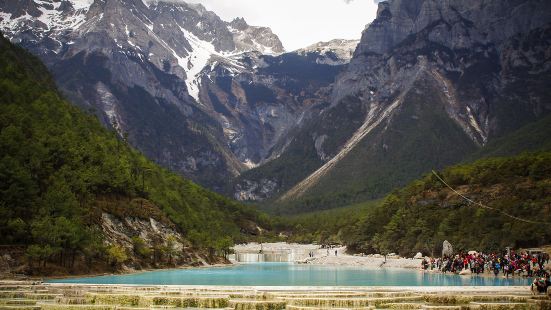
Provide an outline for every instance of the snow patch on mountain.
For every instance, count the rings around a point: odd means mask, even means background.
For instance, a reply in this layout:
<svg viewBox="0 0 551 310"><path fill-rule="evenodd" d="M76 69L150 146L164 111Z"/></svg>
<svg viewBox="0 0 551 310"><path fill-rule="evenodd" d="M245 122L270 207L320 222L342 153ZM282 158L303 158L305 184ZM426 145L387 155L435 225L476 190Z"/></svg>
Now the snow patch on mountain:
<svg viewBox="0 0 551 310"><path fill-rule="evenodd" d="M208 42L200 39L189 31L179 26L178 26L188 41L192 48L186 57L181 57L174 53L180 66L186 70L187 77L185 81L189 93L197 102L201 103L199 97L201 73L205 67L206 68L213 56L217 56L218 61L222 60L234 67L243 67L237 63L239 58L232 57L241 53L218 52L212 42ZM214 61L212 65L217 64Z"/></svg>
<svg viewBox="0 0 551 310"><path fill-rule="evenodd" d="M3 12L0 13L0 28L9 32L15 31L21 26L27 23L31 23L37 21L41 23L33 27L44 28L49 31L57 30L74 29L79 27L85 20L87 11L88 11L94 0L71 0L67 2L59 1L60 2L55 2L44 0L32 0L41 14L37 17L33 17L27 13L24 15L13 19L11 14ZM62 5L65 3L69 3L71 5Z"/></svg>
<svg viewBox="0 0 551 310"><path fill-rule="evenodd" d="M301 55L306 55L311 53L315 53L326 57L320 57L318 61L319 64L340 65L349 62L352 57L357 46L360 40L335 39L327 42L319 42L311 45L305 48L299 49L295 51L297 53Z"/></svg>
<svg viewBox="0 0 551 310"><path fill-rule="evenodd" d="M190 32L183 28L179 27L188 41L192 48L192 50L187 52L190 54L180 62L179 58L179 63L186 71L187 77L185 81L190 95L198 102L200 102L199 97L199 75L206 66L212 55L217 53L213 44L209 42L203 41Z"/></svg>
<svg viewBox="0 0 551 310"><path fill-rule="evenodd" d="M247 158L243 163L248 169L252 169L257 167L260 165L256 163L255 163L249 159Z"/></svg>
<svg viewBox="0 0 551 310"><path fill-rule="evenodd" d="M69 0L73 7L76 11L82 10L86 10L87 11L94 2L94 0Z"/></svg>
<svg viewBox="0 0 551 310"><path fill-rule="evenodd" d="M215 14L210 12L201 4L192 4L179 0L142 0L152 17L161 12L163 7L159 3L173 3L172 11L183 20L196 18L195 27L177 21L178 26L190 46L172 40L170 35L154 28L164 28L164 24L151 21L150 17L131 3L124 3L132 6L129 13L136 16L143 25L127 23L123 24L121 29L117 23L111 22L110 35L118 48L135 50L140 58L142 53L149 59L152 53L147 51L147 39L133 36L134 31L140 32L140 28L145 29L148 35L163 47L168 54L173 56L186 75L185 82L190 95L200 104L200 84L203 77L200 73L209 65L214 66L222 62L231 73L238 74L245 66L241 64L242 58L236 55L252 51L258 51L268 54L279 54L283 49L278 37L267 27L250 26L241 18L234 28L231 23L221 21ZM50 49L56 54L60 52L67 41L73 43L75 38L103 27L99 23L105 12L99 11L95 14L87 14L95 0L32 0L29 8L22 6L24 16L13 16L10 10L2 11L8 6L0 5L0 29L10 38L14 38L16 34L30 30L37 40L48 38L58 43L56 47ZM227 42L228 38L223 35L231 35L235 44L222 43L229 48L221 48L220 42ZM220 35L213 29L223 29L225 26L230 33ZM188 46L184 50L181 46ZM102 7L99 1L98 8ZM162 61L156 58L157 63ZM160 51L155 55L164 53Z"/></svg>
<svg viewBox="0 0 551 310"><path fill-rule="evenodd" d="M280 54L285 51L279 48L275 48L259 42L255 39L255 35L251 35L251 31L245 31L238 29L233 28L231 25L227 27L234 36L234 40L238 43L240 49L244 52L248 52L257 51L263 54L272 55L276 55ZM273 35L269 29L270 28L259 30L260 26L253 30L261 31L261 35L257 37Z"/></svg>
<svg viewBox="0 0 551 310"><path fill-rule="evenodd" d="M12 19L12 14L7 13L3 12L0 12L0 26L3 30L8 29L14 29L17 24L18 24L18 20L26 19L24 18L27 16L23 16L16 19ZM30 18L29 14L26 15Z"/></svg>

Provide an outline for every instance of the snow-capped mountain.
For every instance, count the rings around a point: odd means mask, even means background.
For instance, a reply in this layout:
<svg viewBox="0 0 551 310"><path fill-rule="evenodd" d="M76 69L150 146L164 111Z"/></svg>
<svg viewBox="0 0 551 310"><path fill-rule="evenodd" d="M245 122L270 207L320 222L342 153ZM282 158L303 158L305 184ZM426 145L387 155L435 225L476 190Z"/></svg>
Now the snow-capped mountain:
<svg viewBox="0 0 551 310"><path fill-rule="evenodd" d="M301 55L314 54L319 55L317 61L318 63L334 65L341 65L350 62L358 44L361 41L357 40L336 39L326 42L319 42L304 48L300 49L295 52Z"/></svg>
<svg viewBox="0 0 551 310"><path fill-rule="evenodd" d="M169 168L215 190L220 190L234 177L272 157L279 144L285 144L287 133L297 126L321 105L326 104L331 84L343 67L343 62L327 64L319 62L317 53L302 54L285 52L280 40L269 28L248 25L242 17L227 23L199 4L189 4L183 1L141 0L25 0L0 2L0 28L7 37L43 59L53 72L59 87L70 100L96 113L105 124L111 127L149 157Z"/></svg>
<svg viewBox="0 0 551 310"><path fill-rule="evenodd" d="M199 4L190 4L180 1L104 0L24 0L0 2L0 30L13 42L21 45L43 59L53 72L60 89L74 102L88 109L93 109L106 125L111 126L147 155L162 164L214 189L220 189L227 180L248 167L231 152L215 111L202 102L201 84L204 80L201 72L220 61L233 70L242 70L238 55L247 52L257 51L275 54L284 52L282 44L269 28L250 26L242 19L226 22Z"/></svg>
<svg viewBox="0 0 551 310"><path fill-rule="evenodd" d="M85 20L86 14L94 0L49 1L45 0L32 1L30 0L24 0L22 1L4 1L2 5L2 12L0 12L1 26L4 32L8 34L24 29L30 29L32 28L44 30L42 37L48 32L65 30L78 28ZM40 34L40 31L35 32Z"/></svg>
<svg viewBox="0 0 551 310"><path fill-rule="evenodd" d="M277 36L273 34L269 28L249 26L244 19L237 19L229 23L221 20L215 13L207 11L202 5L177 2L126 0L33 0L20 3L5 2L1 15L0 27L7 36L15 42L27 40L38 43L42 40L53 40L48 49L58 55L68 48L71 54L76 54L80 51L78 43L80 36L95 32L103 32L114 40L119 49L135 50L137 56L148 60L161 69L166 70L166 60L172 63L170 69L181 76L185 76L186 85L191 96L199 101L198 91L199 87L198 75L212 58L229 56L248 51L259 51L264 53L277 54L285 51Z"/></svg>

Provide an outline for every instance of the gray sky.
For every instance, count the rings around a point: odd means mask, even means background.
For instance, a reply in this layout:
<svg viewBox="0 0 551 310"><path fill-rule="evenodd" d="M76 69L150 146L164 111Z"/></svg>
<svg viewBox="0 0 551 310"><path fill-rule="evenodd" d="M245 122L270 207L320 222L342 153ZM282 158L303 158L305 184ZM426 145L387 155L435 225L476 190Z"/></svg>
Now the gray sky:
<svg viewBox="0 0 551 310"><path fill-rule="evenodd" d="M348 39L359 39L366 24L370 23L375 17L377 6L373 0L187 0L188 2L201 3L209 10L213 11L223 19L229 21L236 17L244 17L249 24L260 26L269 26L275 34L279 36L286 49L290 51L321 41L326 41L337 38Z"/></svg>

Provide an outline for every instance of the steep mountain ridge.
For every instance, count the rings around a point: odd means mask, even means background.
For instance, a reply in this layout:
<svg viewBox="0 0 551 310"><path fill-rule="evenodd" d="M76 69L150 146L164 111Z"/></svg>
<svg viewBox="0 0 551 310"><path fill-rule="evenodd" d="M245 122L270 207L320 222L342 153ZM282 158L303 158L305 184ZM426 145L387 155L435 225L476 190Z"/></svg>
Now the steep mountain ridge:
<svg viewBox="0 0 551 310"><path fill-rule="evenodd" d="M376 233L383 234L391 217L407 208L416 208L413 217L422 226L431 213L441 212L442 216L457 219L469 218L468 213L473 212L479 217L482 210L476 211L476 206L461 203L461 199L447 188L430 172L429 175L412 182L405 187L394 191L381 200L368 201L349 206L283 217L278 224L280 230L293 232L290 236L291 241L305 243L311 242L324 243L346 243L351 250L360 252L403 251L417 253L410 242L417 238L411 235L389 241L390 234L373 241ZM463 160L459 166L447 167L438 174L447 182L463 183L456 188L469 197L500 208L503 201L517 200L511 211L529 220L536 218L532 215L549 208L549 201L541 191L549 181L549 175L545 164L551 151L551 114L490 142ZM515 240L495 237L494 229L499 229L504 225L514 226L521 224L506 217L499 218L499 211L485 213L484 216L498 222L495 227L480 235L483 241L476 245L474 239L466 240L461 237L457 238L457 245L471 248L475 246L493 248L502 241L504 246L514 246L513 242L526 246L530 245L535 246L539 242L546 244L544 239L536 240L530 233ZM419 250L428 254L433 251L440 252L439 246L444 239L451 240L455 232L463 229L470 232L469 224L446 220L442 228L456 226L436 236L424 236L420 239ZM388 245L392 244L391 248L376 248L380 241ZM538 181L526 176L531 173L538 176ZM418 233L420 227L413 224L413 229ZM401 204L401 211L392 208ZM530 214L524 213L525 208L530 209ZM529 225L528 229L533 229L535 225ZM404 199L399 203L396 198ZM483 221L478 217L475 221ZM404 247L398 244L404 242ZM487 226L488 222L481 225ZM523 204L524 208L518 208Z"/></svg>
<svg viewBox="0 0 551 310"><path fill-rule="evenodd" d="M254 50L269 51L276 54L284 51L280 41L269 28L249 26L246 22L226 22L202 6L183 2L127 0L101 0L37 1L7 2L0 4L0 27L10 39L42 58L53 71L59 86L72 101L86 108L94 109L105 125L111 126L152 159L201 183L220 190L227 181L247 167L231 151L213 109L203 104L201 90L204 77L201 73L211 61L222 60L241 70L233 55Z"/></svg>
<svg viewBox="0 0 551 310"><path fill-rule="evenodd" d="M60 88L71 101L94 111L106 126L111 127L150 158L168 168L220 192L233 192L226 189L231 180L247 170L277 156L288 142L288 135L328 104L334 79L348 63L355 41L332 41L323 49L286 53L277 36L267 27L250 26L242 17L227 23L199 4L189 4L183 1L99 0L30 0L21 3L0 3L0 27L13 42L19 44L44 60L52 71Z"/></svg>
<svg viewBox="0 0 551 310"><path fill-rule="evenodd" d="M204 100L206 105L212 106L224 129L224 133L232 151L242 162L249 163L249 167L258 166L278 154L281 145L287 138L291 131L319 113L330 101L331 85L337 75L344 69L346 65L318 63L319 54L302 55L295 53L287 53L277 56L265 55L250 52L242 56L237 60L242 69L237 71L232 69L233 64L222 61L218 61L205 72L204 93L209 95Z"/></svg>
<svg viewBox="0 0 551 310"><path fill-rule="evenodd" d="M502 135L551 112L549 88L551 63L549 58L551 14L548 2L535 0L517 1L393 1L380 2L377 17L365 31L350 63L334 84L331 105L311 125L303 127L303 131L288 147L291 153L296 149L293 143L304 145L299 157L318 160L321 164L305 176L300 161L287 169L304 174L302 181L293 184L288 182L292 177L272 181L286 186L276 187L264 196L272 197L281 195L279 210L307 211L312 209L327 208L378 197L433 168L438 168L458 162L477 149ZM323 137L323 144L302 137ZM277 159L269 165L278 166Z"/></svg>

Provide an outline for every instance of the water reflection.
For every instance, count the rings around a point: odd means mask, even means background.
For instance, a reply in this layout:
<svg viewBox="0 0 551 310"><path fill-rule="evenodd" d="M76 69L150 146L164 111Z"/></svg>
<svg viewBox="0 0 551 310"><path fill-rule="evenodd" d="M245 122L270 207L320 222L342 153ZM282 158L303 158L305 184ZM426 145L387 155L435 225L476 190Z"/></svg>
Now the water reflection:
<svg viewBox="0 0 551 310"><path fill-rule="evenodd" d="M85 278L54 280L49 282L56 283L120 284L173 285L222 285L287 286L425 286L486 286L529 285L530 279L523 278L505 279L501 277L465 276L426 273L416 270L388 269L369 269L357 267L316 266L308 265L300 265L285 263L257 263L215 268L168 270L149 272L127 275L119 275Z"/></svg>

